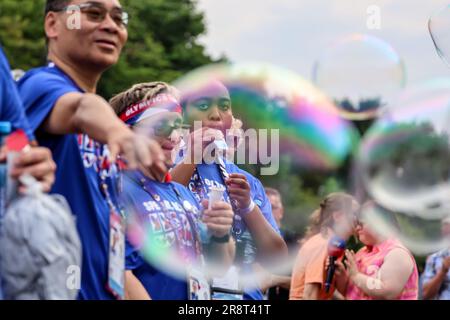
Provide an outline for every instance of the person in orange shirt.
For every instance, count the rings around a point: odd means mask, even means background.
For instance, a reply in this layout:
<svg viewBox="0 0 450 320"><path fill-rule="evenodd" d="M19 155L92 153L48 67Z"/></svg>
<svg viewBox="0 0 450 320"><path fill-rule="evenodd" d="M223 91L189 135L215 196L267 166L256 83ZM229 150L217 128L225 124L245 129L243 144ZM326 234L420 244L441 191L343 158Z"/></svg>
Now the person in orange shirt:
<svg viewBox="0 0 450 320"><path fill-rule="evenodd" d="M331 237L336 235L344 239L348 239L354 231L354 223L356 214L360 207L357 201L350 195L343 193L331 193L320 203L320 207L311 215L309 227L303 244L298 253L293 270L291 283L290 300L325 300L329 299L333 296L334 288L334 284L327 294L324 287L326 275L326 263L328 255L328 244Z"/></svg>

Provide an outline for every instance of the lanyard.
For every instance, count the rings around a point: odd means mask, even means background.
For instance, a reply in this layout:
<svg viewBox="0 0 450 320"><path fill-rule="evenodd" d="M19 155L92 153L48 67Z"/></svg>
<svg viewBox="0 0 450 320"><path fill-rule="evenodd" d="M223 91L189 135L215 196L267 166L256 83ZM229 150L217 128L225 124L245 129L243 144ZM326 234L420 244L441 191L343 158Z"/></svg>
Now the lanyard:
<svg viewBox="0 0 450 320"><path fill-rule="evenodd" d="M97 164L99 184L100 189L105 198L105 199L110 210L110 212L115 212L119 214L124 219L125 215L123 208L119 204L115 205L112 196L117 200L119 198L117 193L120 185L120 179L116 179L115 187L109 188L107 181L108 172L112 166L107 157L102 155L100 150L104 150L104 145L102 149L102 147L98 142L94 141L94 147L95 153L97 160ZM113 181L113 180L110 176L110 180Z"/></svg>
<svg viewBox="0 0 450 320"><path fill-rule="evenodd" d="M150 196L158 206L167 217L169 213L160 196L155 191L151 181L140 172L128 173L127 175L132 181L142 188L145 192L149 194ZM170 186L172 190L176 196L178 201L182 208L189 223L194 236L194 246L197 257L201 257L199 258L202 259L202 253L201 242L199 232L197 226L192 216L192 212L185 207L182 196L176 188L171 184ZM178 246L181 247L181 245Z"/></svg>
<svg viewBox="0 0 450 320"><path fill-rule="evenodd" d="M239 210L237 207L237 203L230 198L227 191L226 196L226 201L230 203L235 214L234 215L232 227L232 233L235 238L238 239L240 238L246 228L244 222L239 214L238 215ZM194 177L193 181L196 189L199 193L200 199L208 199L206 194L207 190L206 184L203 179L197 167L196 166L194 173ZM219 171L223 183L226 187L226 180L229 176L222 158L219 158L219 163L215 164Z"/></svg>

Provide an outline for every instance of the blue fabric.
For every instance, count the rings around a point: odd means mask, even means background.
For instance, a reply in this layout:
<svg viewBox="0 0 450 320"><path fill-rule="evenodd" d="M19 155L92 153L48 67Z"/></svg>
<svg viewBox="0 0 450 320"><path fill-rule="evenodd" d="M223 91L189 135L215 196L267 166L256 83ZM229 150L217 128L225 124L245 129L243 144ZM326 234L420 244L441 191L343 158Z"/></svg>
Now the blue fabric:
<svg viewBox="0 0 450 320"><path fill-rule="evenodd" d="M272 213L272 209L271 204L266 194L263 186L259 180L249 173L241 169L231 162L226 162L225 165L226 170L229 174L236 173L244 174L249 182L251 189L251 195L253 200L258 207L265 218L276 232L280 232ZM249 274L253 273L251 264L256 262L256 247L248 229L243 221L235 221L233 227L233 235L237 240L237 245L238 249L236 253L237 259L243 263L242 269L244 273ZM195 194L198 201L201 201L204 196L208 194L211 187L216 186L225 187L218 165L212 164L198 164L197 171L201 178L206 189L206 192L200 190L197 182L199 178L194 174L189 184L189 189ZM244 292L244 299L249 300L263 300L263 295L255 280L252 286L258 289ZM229 202L229 197L227 192L225 192L225 200ZM238 250L241 246L240 243L242 243L242 249ZM241 230L238 232L235 230Z"/></svg>
<svg viewBox="0 0 450 320"><path fill-rule="evenodd" d="M450 249L445 249L431 255L427 258L426 265L423 273L421 277L421 281L422 287L426 283L433 279L442 268L444 259L450 256ZM447 273L445 278L439 290L435 300L450 300L450 269Z"/></svg>
<svg viewBox="0 0 450 320"><path fill-rule="evenodd" d="M30 128L24 112L22 103L15 83L11 75L10 67L2 48L0 46L0 121L6 121L10 122L13 130L21 129L25 131L30 140L34 140L34 136Z"/></svg>
<svg viewBox="0 0 450 320"><path fill-rule="evenodd" d="M199 215L201 208L190 191L179 183L163 183L146 179L146 183L151 186L151 191L161 198L157 201L136 182L137 178L128 172L123 179L123 192L127 210L127 214L134 214L136 219L140 221L144 230L150 231L157 241L162 243L170 249L178 252L182 250L194 259L198 258L196 251L194 232L198 232L193 230L186 213L182 206L186 207L186 201L190 209L191 221L195 223L200 219ZM134 275L138 278L154 300L188 300L188 292L186 279L179 279L161 270L165 266L156 266L157 261L152 263L145 260L140 250L140 244L132 244L127 240L126 251L126 270L132 270ZM183 203L182 205L174 190L178 191ZM166 210L162 210L160 206L165 206Z"/></svg>
<svg viewBox="0 0 450 320"><path fill-rule="evenodd" d="M79 295L79 299L97 300L114 298L106 288L108 280L109 228L109 217L110 211L105 198L100 189L100 172L107 176L106 181L114 203L117 203L114 195L117 185L117 168L112 164L108 170L101 170L103 161L107 159L108 151L106 147L94 141L85 135L68 134L64 135L51 135L40 130L41 125L51 112L58 99L69 93L80 93L84 92L64 72L56 67L50 65L45 67L30 70L18 83L19 92L23 100L30 126L35 133L40 144L49 148L57 165L56 180L51 192L65 196L75 216L83 250L82 261L81 289Z"/></svg>

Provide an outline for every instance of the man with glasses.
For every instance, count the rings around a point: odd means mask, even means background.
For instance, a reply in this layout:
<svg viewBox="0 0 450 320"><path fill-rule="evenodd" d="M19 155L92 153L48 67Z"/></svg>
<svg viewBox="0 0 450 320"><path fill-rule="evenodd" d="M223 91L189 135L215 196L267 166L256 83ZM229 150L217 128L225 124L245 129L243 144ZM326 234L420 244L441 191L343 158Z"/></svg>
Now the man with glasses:
<svg viewBox="0 0 450 320"><path fill-rule="evenodd" d="M123 211L117 200L117 179L118 171L114 161L120 153L130 169L144 168L157 176L164 176L167 170L164 164L164 156L159 145L145 137L134 133L116 116L107 102L96 94L97 85L103 72L116 63L127 40L127 28L128 16L123 10L118 0L98 0L94 1L72 0L47 0L44 25L48 46L48 65L28 71L19 82L19 88L30 124L41 144L47 146L52 150L57 164L56 181L52 191L66 197L76 218L83 249L81 277L80 299L111 299L124 297L124 257L122 252L114 250L111 244L124 241ZM74 17L80 22L78 26L73 23ZM113 233L115 239L109 239Z"/></svg>

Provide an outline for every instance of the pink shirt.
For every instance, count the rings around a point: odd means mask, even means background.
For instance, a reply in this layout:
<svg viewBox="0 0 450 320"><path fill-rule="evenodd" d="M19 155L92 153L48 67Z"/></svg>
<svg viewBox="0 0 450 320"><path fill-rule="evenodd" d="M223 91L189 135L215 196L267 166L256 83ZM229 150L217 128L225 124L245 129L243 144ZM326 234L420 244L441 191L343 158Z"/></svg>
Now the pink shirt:
<svg viewBox="0 0 450 320"><path fill-rule="evenodd" d="M401 244L398 240L392 239L388 239L380 244L372 247L371 249L366 246L360 249L356 254L356 260L359 272L372 277L377 277L377 274L384 262L384 259L391 250L398 248L405 250L410 255L414 265L414 269L409 278L403 290L396 300L418 300L418 279L419 279L417 267L414 259L408 249ZM348 285L346 296L347 300L374 300L374 298L367 295L350 281Z"/></svg>

